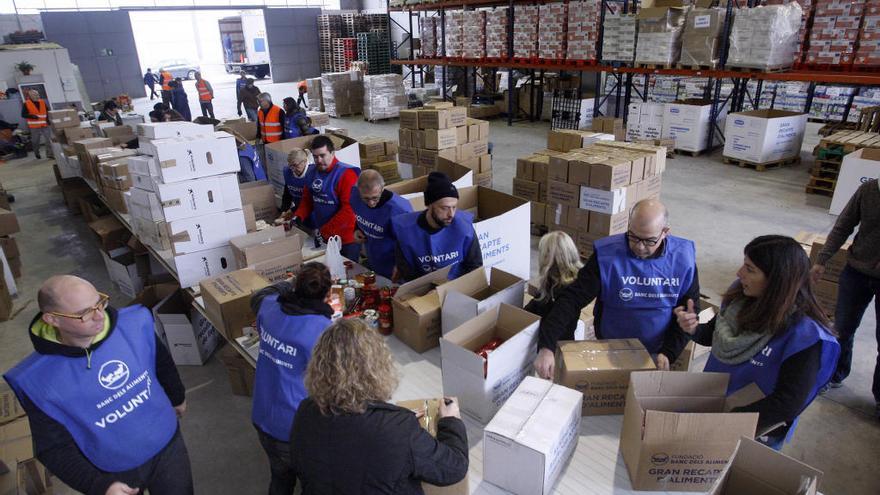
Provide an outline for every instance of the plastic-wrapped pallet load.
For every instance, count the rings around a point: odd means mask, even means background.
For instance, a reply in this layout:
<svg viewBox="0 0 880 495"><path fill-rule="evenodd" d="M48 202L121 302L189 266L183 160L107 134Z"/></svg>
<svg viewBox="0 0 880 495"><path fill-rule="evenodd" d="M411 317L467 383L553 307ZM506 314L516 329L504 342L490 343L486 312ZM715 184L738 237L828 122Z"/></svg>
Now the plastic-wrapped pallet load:
<svg viewBox="0 0 880 495"><path fill-rule="evenodd" d="M407 108L407 101L401 75L397 74L384 74L364 77L364 104L363 111L365 119L372 121L395 117L399 115L399 110Z"/></svg>
<svg viewBox="0 0 880 495"><path fill-rule="evenodd" d="M686 23L682 37L681 52L679 62L684 67L716 68L719 61L720 55L719 50L726 12L724 8L693 8L688 14Z"/></svg>
<svg viewBox="0 0 880 495"><path fill-rule="evenodd" d="M358 114L363 111L364 97L363 73L359 71L348 71L322 74L321 83L325 110L330 116L335 117Z"/></svg>
<svg viewBox="0 0 880 495"><path fill-rule="evenodd" d="M464 36L464 12L460 10L447 11L445 18L445 57L459 58L463 56L464 48L463 44Z"/></svg>
<svg viewBox="0 0 880 495"><path fill-rule="evenodd" d="M471 59L484 58L486 55L486 12L482 10L463 11L463 42L462 57Z"/></svg>
<svg viewBox="0 0 880 495"><path fill-rule="evenodd" d="M769 70L782 69L792 66L794 54L797 50L797 39L802 13L801 7L796 2L785 5L770 5L738 10L734 19L729 41L729 53L727 62L728 66Z"/></svg>
<svg viewBox="0 0 880 495"><path fill-rule="evenodd" d="M566 39L567 7L566 3L558 2L554 3L540 4L539 9L540 24L538 35L538 54L539 58L549 60L561 60L565 59L566 51Z"/></svg>
<svg viewBox="0 0 880 495"><path fill-rule="evenodd" d="M420 29L421 51L423 57L430 58L437 57L438 51L436 17L420 17L419 20Z"/></svg>
<svg viewBox="0 0 880 495"><path fill-rule="evenodd" d="M821 0L816 5L812 26L809 35L809 47L803 60L805 64L814 65L850 66L854 60L865 7L864 3L859 1Z"/></svg>
<svg viewBox="0 0 880 495"><path fill-rule="evenodd" d="M539 8L535 5L516 6L515 12L513 57L517 58L530 59L537 57L537 44L539 13Z"/></svg>
<svg viewBox="0 0 880 495"><path fill-rule="evenodd" d="M601 0L587 0L583 1L573 1L568 4L567 37L566 60L582 60L591 61L596 60L596 53L601 6Z"/></svg>
<svg viewBox="0 0 880 495"><path fill-rule="evenodd" d="M641 9L637 15L638 23L638 39L635 62L645 64L659 64L670 65L678 61L681 48L681 37L687 15L688 9L677 7L649 7Z"/></svg>
<svg viewBox="0 0 880 495"><path fill-rule="evenodd" d="M509 58L507 41L508 25L508 7L498 7L486 12L486 57L493 58Z"/></svg>
<svg viewBox="0 0 880 495"><path fill-rule="evenodd" d="M308 101L308 105L311 110L324 112L324 108L321 85L321 78L312 78L306 79Z"/></svg>
<svg viewBox="0 0 880 495"><path fill-rule="evenodd" d="M613 61L632 62L635 56L635 52L637 25L635 15L625 14L606 15L604 20L602 54L603 61Z"/></svg>

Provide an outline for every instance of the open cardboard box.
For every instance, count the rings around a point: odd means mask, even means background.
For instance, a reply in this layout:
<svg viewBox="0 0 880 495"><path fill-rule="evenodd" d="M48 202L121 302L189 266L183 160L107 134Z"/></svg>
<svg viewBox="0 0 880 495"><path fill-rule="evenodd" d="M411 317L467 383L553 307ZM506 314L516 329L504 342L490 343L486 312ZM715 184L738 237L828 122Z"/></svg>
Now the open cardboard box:
<svg viewBox="0 0 880 495"><path fill-rule="evenodd" d="M246 326L251 326L256 317L250 306L250 300L253 293L269 285L269 281L253 270L249 269L243 269L201 281L199 285L206 312L218 326L217 330L221 332L228 340L232 340L242 335L242 329Z"/></svg>
<svg viewBox="0 0 880 495"><path fill-rule="evenodd" d="M816 495L823 473L805 464L772 449L748 437L741 437L739 442L723 473L707 493L709 495Z"/></svg>
<svg viewBox="0 0 880 495"><path fill-rule="evenodd" d="M440 419L439 412L439 399L422 399L420 400L407 400L397 402L397 406L411 410L415 413L423 413L424 415L419 420L420 425L433 436L436 437L437 433L437 423ZM443 487L433 485L422 482L422 488L426 495L470 495L468 476L466 475L463 480L455 484Z"/></svg>
<svg viewBox="0 0 880 495"><path fill-rule="evenodd" d="M155 314L164 334L168 349L176 365L203 365L220 343L220 336L215 329L194 307L190 296L178 290L162 300L155 308Z"/></svg>
<svg viewBox="0 0 880 495"><path fill-rule="evenodd" d="M521 381L531 372L533 359L537 352L537 340L540 317L514 306L502 304L486 311L446 334L440 339L443 388L445 396L457 396L461 401L461 411L483 423L490 420ZM474 352L495 338L503 339L503 343L488 355L488 360Z"/></svg>
<svg viewBox="0 0 880 495"><path fill-rule="evenodd" d="M453 161L442 158L438 158L438 163L436 167L436 171L443 172L453 181L453 185L459 189L472 186L474 172L470 169ZM427 175L422 175L411 179L405 180L386 186L386 189L396 193L407 200L416 197L422 198L427 185Z"/></svg>
<svg viewBox="0 0 880 495"><path fill-rule="evenodd" d="M493 266L524 279L530 279L531 242L530 225L531 208L529 202L511 195L480 186L459 188L458 209L474 213L474 228L481 246L484 267L488 269ZM420 211L426 208L422 194L409 199L414 211Z"/></svg>
<svg viewBox="0 0 880 495"><path fill-rule="evenodd" d="M577 446L581 420L582 394L568 388L533 377L526 377L520 384L484 430L483 453L483 476L485 480L513 493L546 495L551 492L557 480Z"/></svg>
<svg viewBox="0 0 880 495"><path fill-rule="evenodd" d="M417 352L424 352L438 345L441 332L441 306L442 302L436 288L448 281L448 275L451 265L401 285L392 299L394 327L393 333L399 339Z"/></svg>
<svg viewBox="0 0 880 495"><path fill-rule="evenodd" d="M623 414L631 372L636 371L650 371L656 369L653 359L638 339L611 339L599 341L577 341L559 342L556 352L556 361L554 382L579 391L584 394L582 415Z"/></svg>
<svg viewBox="0 0 880 495"><path fill-rule="evenodd" d="M254 216L256 220L262 220L270 224L277 218L279 213L276 201L274 189L270 183L264 180L239 184L241 200L243 205L252 205Z"/></svg>
<svg viewBox="0 0 880 495"><path fill-rule="evenodd" d="M725 373L697 373L650 371L631 373L620 439L620 450L628 470L633 488L637 490L682 491L706 491L722 473L741 436L755 437L758 413L726 413L729 375Z"/></svg>
<svg viewBox="0 0 880 495"><path fill-rule="evenodd" d="M442 285L437 290L442 304L441 317L441 327L443 335L460 326L487 310L495 307L502 303L508 304L516 307L522 307L526 281L521 278L492 266L488 278L485 269L479 268L474 270Z"/></svg>
<svg viewBox="0 0 880 495"><path fill-rule="evenodd" d="M295 272L303 262L302 254L303 236L297 234L287 235L283 227L279 226L233 238L229 241L239 266L251 268L271 282L275 282L285 279L288 271Z"/></svg>

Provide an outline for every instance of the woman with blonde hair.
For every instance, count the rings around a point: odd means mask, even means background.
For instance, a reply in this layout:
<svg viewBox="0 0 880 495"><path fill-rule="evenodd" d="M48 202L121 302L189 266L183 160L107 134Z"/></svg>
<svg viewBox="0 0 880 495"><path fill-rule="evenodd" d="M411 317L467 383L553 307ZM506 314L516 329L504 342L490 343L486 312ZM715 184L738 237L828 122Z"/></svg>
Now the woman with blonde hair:
<svg viewBox="0 0 880 495"><path fill-rule="evenodd" d="M354 493L422 494L421 481L440 486L451 485L463 479L468 470L468 451L466 429L460 418L457 400L448 398L440 401L436 439L423 429L413 411L387 403L398 383L393 359L381 336L359 319L343 319L336 322L323 333L314 348L306 373L305 384L310 396L300 403L291 431L292 467L302 484L303 494Z"/></svg>
<svg viewBox="0 0 880 495"><path fill-rule="evenodd" d="M529 302L525 307L527 311L542 317L546 316L550 311L560 293L577 278L578 271L582 268L583 264L574 242L567 233L560 231L552 231L542 237L538 244L539 260L538 285L536 298ZM573 340L578 317L576 314L565 328L572 330L569 334L561 336L559 340ZM544 334L540 334L539 348L555 349L556 342L544 341Z"/></svg>

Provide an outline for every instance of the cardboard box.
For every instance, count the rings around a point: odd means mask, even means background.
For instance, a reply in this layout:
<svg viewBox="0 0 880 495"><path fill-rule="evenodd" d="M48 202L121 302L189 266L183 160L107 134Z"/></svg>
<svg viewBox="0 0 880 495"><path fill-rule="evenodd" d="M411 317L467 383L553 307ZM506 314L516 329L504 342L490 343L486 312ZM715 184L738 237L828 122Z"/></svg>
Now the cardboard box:
<svg viewBox="0 0 880 495"><path fill-rule="evenodd" d="M442 150L430 150L422 148L418 148L418 157L419 159L418 164L428 168L428 169L433 170L442 159L456 161L458 148L450 148Z"/></svg>
<svg viewBox="0 0 880 495"><path fill-rule="evenodd" d="M87 139L95 137L94 131L90 128L75 126L77 127L67 127L61 130L64 139L64 143L74 143L75 141Z"/></svg>
<svg viewBox="0 0 880 495"><path fill-rule="evenodd" d="M282 140L265 146L265 166L268 178L275 190L279 197L285 188L283 170L288 167L287 159L289 152L295 149L308 150L315 135L301 137ZM335 156L339 161L355 167L360 167L361 163L358 143L354 138L333 133L322 134L331 139L335 148ZM314 161L309 152L309 163L313 165Z"/></svg>
<svg viewBox="0 0 880 495"><path fill-rule="evenodd" d="M857 189L865 182L872 179L880 178L880 149L862 148L844 156L839 175L836 183L829 213L833 215L839 215L843 210Z"/></svg>
<svg viewBox="0 0 880 495"><path fill-rule="evenodd" d="M133 297L143 289L144 283L143 276L147 271L145 257L138 257L127 247L121 247L108 252L100 251L108 272L109 277L119 291L128 296Z"/></svg>
<svg viewBox="0 0 880 495"><path fill-rule="evenodd" d="M231 272L238 269L231 247L226 245L218 247L174 257L173 259L180 284L183 288L194 286L203 279Z"/></svg>
<svg viewBox="0 0 880 495"><path fill-rule="evenodd" d="M5 468L6 473L0 475L0 493L7 495L22 493L17 490L17 467L18 463L34 457L33 444L28 418L21 417L0 426L0 468Z"/></svg>
<svg viewBox="0 0 880 495"><path fill-rule="evenodd" d="M99 246L104 251L110 251L125 246L131 234L114 215L109 215L89 223L88 226L95 236Z"/></svg>
<svg viewBox="0 0 880 495"><path fill-rule="evenodd" d="M5 236L17 233L21 231L16 214L8 210L0 208L0 236Z"/></svg>
<svg viewBox="0 0 880 495"><path fill-rule="evenodd" d="M629 185L632 173L632 161L621 159L609 158L599 163L592 163L590 169L590 182L589 187L597 189L610 190L621 188Z"/></svg>
<svg viewBox="0 0 880 495"><path fill-rule="evenodd" d="M396 402L396 405L402 408L409 409L416 413L420 413L423 415L418 419L420 425L434 437L437 435L437 425L440 418L439 413L439 399L421 399L419 400L408 400ZM422 488L426 495L470 495L468 478L467 474L462 481L449 486L441 487L422 482Z"/></svg>
<svg viewBox="0 0 880 495"><path fill-rule="evenodd" d="M358 145L361 158L368 157L385 155L385 139L376 137L368 137L364 138L359 138Z"/></svg>
<svg viewBox="0 0 880 495"><path fill-rule="evenodd" d="M67 109L53 110L49 110L47 114L50 126L55 129L71 128L80 126L80 121L77 110L72 108L65 108Z"/></svg>
<svg viewBox="0 0 880 495"><path fill-rule="evenodd" d="M433 150L438 150L452 148L458 145L457 132L456 128L451 128L447 129L439 129L441 130L430 129L423 131L424 147Z"/></svg>
<svg viewBox="0 0 880 495"><path fill-rule="evenodd" d="M206 312L226 339L231 340L241 336L243 327L252 325L256 317L250 307L250 298L253 293L269 285L269 281L254 271L248 268L200 281L199 285Z"/></svg>
<svg viewBox="0 0 880 495"><path fill-rule="evenodd" d="M483 479L515 494L549 494L577 446L581 421L582 395L573 390L533 377L526 377L484 430Z"/></svg>
<svg viewBox="0 0 880 495"><path fill-rule="evenodd" d="M152 170L138 167L146 162L140 161L130 162L135 172L141 175L157 175L165 184L215 175L238 172L240 168L235 140L233 136L224 132L217 132L210 136L194 136L154 140L140 145L140 150L155 158L157 174L151 174Z"/></svg>
<svg viewBox="0 0 880 495"><path fill-rule="evenodd" d="M839 287L837 283L822 279L815 283L813 289L816 298L819 304L828 316L833 316L836 311Z"/></svg>
<svg viewBox="0 0 880 495"><path fill-rule="evenodd" d="M541 184L530 180L514 177L513 179L512 194L517 197L529 201L536 202L540 200L541 194Z"/></svg>
<svg viewBox="0 0 880 495"><path fill-rule="evenodd" d="M252 396L255 377L255 368L233 347L230 345L222 348L218 354L226 369L231 389L233 394L243 396Z"/></svg>
<svg viewBox="0 0 880 495"><path fill-rule="evenodd" d="M420 129L419 120L420 110L400 110L399 115L400 127L404 129Z"/></svg>
<svg viewBox="0 0 880 495"><path fill-rule="evenodd" d="M488 154L488 141L475 141L458 146L457 153L458 160L462 161L466 161Z"/></svg>
<svg viewBox="0 0 880 495"><path fill-rule="evenodd" d="M275 282L285 279L288 271L295 272L303 262L302 254L303 238L296 234L288 236L282 227L274 227L231 239L230 243L239 266L251 268L271 282Z"/></svg>
<svg viewBox="0 0 880 495"><path fill-rule="evenodd" d="M729 375L725 373L691 373L654 371L631 373L620 440L620 450L628 470L633 490L689 491L703 491L708 489L720 475L736 446L740 436L754 437L757 425L758 413L724 413Z"/></svg>
<svg viewBox="0 0 880 495"><path fill-rule="evenodd" d="M256 220L262 220L270 224L272 224L279 214L273 187L268 181L255 181L239 184L240 193L242 205L251 205L253 209L254 215Z"/></svg>
<svg viewBox="0 0 880 495"><path fill-rule="evenodd" d="M807 114L778 110L767 109L727 114L723 156L755 163L766 163L800 156L807 118Z"/></svg>
<svg viewBox="0 0 880 495"><path fill-rule="evenodd" d="M461 411L485 424L492 418L516 387L532 371L532 363L537 352L537 340L540 317L517 307L503 304L487 310L442 336L440 340L443 386L444 394L459 397ZM495 338L500 338L504 342L485 358L474 352Z"/></svg>
<svg viewBox="0 0 880 495"><path fill-rule="evenodd" d="M160 123L144 123L138 124L136 130L138 136L151 139L162 139L178 137L199 136L209 136L214 134L214 127L211 125L201 125L190 122L162 122Z"/></svg>
<svg viewBox="0 0 880 495"><path fill-rule="evenodd" d="M114 126L109 126L103 129L103 133L105 137L110 138L114 145L118 146L120 145L136 139L133 129L129 126Z"/></svg>
<svg viewBox="0 0 880 495"><path fill-rule="evenodd" d="M481 267L444 284L437 288L442 305L441 316L441 327L443 335L460 326L482 313L503 303L520 308L522 307L526 284L525 280L494 267L490 269L488 279L486 270Z"/></svg>
<svg viewBox="0 0 880 495"><path fill-rule="evenodd" d="M434 170L445 173L453 181L453 185L460 190L461 189L473 186L474 172L471 170L453 161L442 158L440 158ZM423 175L405 180L392 184L386 186L386 189L398 194L405 199L422 198L427 185L427 175Z"/></svg>
<svg viewBox="0 0 880 495"><path fill-rule="evenodd" d="M0 426L26 415L26 412L20 404L15 394L5 381L0 384Z"/></svg>
<svg viewBox="0 0 880 495"><path fill-rule="evenodd" d="M121 161L114 161L102 163L99 166L102 185L106 188L111 188L119 190L127 190L132 187L132 183L126 158Z"/></svg>
<svg viewBox="0 0 880 495"><path fill-rule="evenodd" d="M578 207L594 212L610 214L611 215L626 211L628 188L623 188L615 189L610 191L581 186Z"/></svg>
<svg viewBox="0 0 880 495"><path fill-rule="evenodd" d="M617 234L625 233L628 228L629 215L627 211L623 211L618 213L611 215L605 213L591 212L589 216L588 232L597 236L604 237Z"/></svg>
<svg viewBox="0 0 880 495"><path fill-rule="evenodd" d="M176 365L202 365L210 356L216 348L220 341L220 337L210 323L192 306L192 302L180 291L176 291L157 305L155 309L156 317L161 327L169 351Z"/></svg>
<svg viewBox="0 0 880 495"><path fill-rule="evenodd" d="M833 282L838 282L840 274L846 266L851 242L846 242L833 256L826 261L825 266L825 270L821 279ZM818 236L812 243L809 251L810 261L811 265L817 264L820 253L824 248L826 240L824 237Z"/></svg>
<svg viewBox="0 0 880 495"><path fill-rule="evenodd" d="M799 461L747 437L742 436L723 473L707 493L709 495L763 494L772 495L817 495L823 473Z"/></svg>
<svg viewBox="0 0 880 495"><path fill-rule="evenodd" d="M7 259L18 258L20 257L20 251L15 238L4 236L0 238L0 247L3 251Z"/></svg>
<svg viewBox="0 0 880 495"><path fill-rule="evenodd" d="M599 341L579 341L559 342L557 349L554 382L584 393L582 415L623 414L631 372L656 370L656 366L650 355L638 339L612 339Z"/></svg>
<svg viewBox="0 0 880 495"><path fill-rule="evenodd" d="M580 188L579 186L553 180L548 181L547 196L547 202L554 203L576 208L579 206L580 196Z"/></svg>
<svg viewBox="0 0 880 495"><path fill-rule="evenodd" d="M400 146L398 153L398 158L399 162L408 164L412 165L416 165L419 163L418 150L417 148L412 148Z"/></svg>
<svg viewBox="0 0 880 495"><path fill-rule="evenodd" d="M663 139L675 139L675 148L695 152L703 151L707 147L708 134L711 116L711 106L708 102L700 101L684 101L664 104L663 133ZM726 107L719 112L717 120L723 123L726 113ZM714 144L720 144L721 136L716 131Z"/></svg>
<svg viewBox="0 0 880 495"><path fill-rule="evenodd" d="M156 192L135 188L131 190L131 215L155 221L163 220L167 222L230 210L241 209L241 198L236 174L225 175L195 179L190 181L167 184L156 184Z"/></svg>
<svg viewBox="0 0 880 495"><path fill-rule="evenodd" d="M232 238L246 234L245 220L241 209L193 217L167 222L165 225L172 251L177 256L227 245Z"/></svg>
<svg viewBox="0 0 880 495"><path fill-rule="evenodd" d="M451 266L448 266L401 285L392 299L394 327L393 332L396 337L417 352L424 352L437 346L439 342L441 331L441 301L435 287L447 282Z"/></svg>

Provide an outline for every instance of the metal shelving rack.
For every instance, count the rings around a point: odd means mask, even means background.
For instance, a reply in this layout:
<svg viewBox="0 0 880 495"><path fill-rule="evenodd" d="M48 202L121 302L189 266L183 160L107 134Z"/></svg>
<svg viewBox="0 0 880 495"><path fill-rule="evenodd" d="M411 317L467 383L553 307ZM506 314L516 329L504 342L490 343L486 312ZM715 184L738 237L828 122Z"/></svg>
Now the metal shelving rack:
<svg viewBox="0 0 880 495"><path fill-rule="evenodd" d="M594 116L602 115L600 109L612 97L615 101L615 117L627 118L625 110L634 95L644 101L648 101L648 84L651 76L662 75L707 78L705 97L712 105L710 131L707 138L710 150L717 131L723 138L723 132L717 124L717 118L727 105L729 112L741 111L747 102L757 110L765 81L809 82L803 112L809 114L816 88L820 84L841 84L860 87L880 86L880 73L860 72L838 72L795 70L780 72L762 72L729 70L653 69L612 64L584 65L545 62L525 63L513 60L513 29L516 5L541 3L534 0L446 0L428 4L408 5L401 7L388 7L389 12L409 12L409 30L397 23L409 36L411 58L415 54L413 20L431 11L440 17L443 27L446 9L463 9L496 6L507 6L510 13L508 19L508 52L511 57L506 61L472 60L446 60L445 55L445 36L442 27L438 34L439 58L394 60L392 64L407 66L414 86L417 71L423 76L427 67L462 68L466 71L473 70L475 81L478 68L527 71L532 77L531 104L534 100L534 85L536 70L542 83L544 71L580 73L595 73L595 89ZM727 3L721 46L721 67L725 67L733 9L751 7L758 4L758 0L734 1ZM602 0L602 4L596 60L601 60L602 35L605 13L617 5L625 12L634 11L637 2ZM513 77L508 77L508 126L513 124L514 86ZM603 96L602 76L614 78L615 82L611 89ZM733 89L727 97L721 98L721 86L727 79L733 83ZM849 97L843 116L845 122L853 104L854 94ZM639 75L644 78L644 95L633 82ZM443 99L448 99L445 69L442 80ZM750 80L756 80L755 95L751 94L747 86ZM531 112L530 119L535 120L535 112ZM530 105L530 110L535 110L534 105Z"/></svg>

